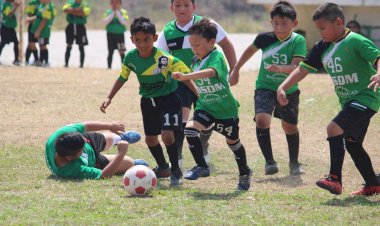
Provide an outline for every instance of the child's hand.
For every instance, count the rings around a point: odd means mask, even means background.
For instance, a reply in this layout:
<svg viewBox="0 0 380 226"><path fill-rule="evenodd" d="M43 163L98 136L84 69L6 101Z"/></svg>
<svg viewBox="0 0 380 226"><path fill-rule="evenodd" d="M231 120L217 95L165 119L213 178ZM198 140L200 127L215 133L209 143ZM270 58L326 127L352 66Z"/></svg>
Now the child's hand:
<svg viewBox="0 0 380 226"><path fill-rule="evenodd" d="M374 92L376 92L378 87L379 87L380 83L380 72L379 74L373 75L370 79L370 85L369 83L368 88L372 88L373 87Z"/></svg>
<svg viewBox="0 0 380 226"><path fill-rule="evenodd" d="M14 7L18 7L20 4L20 0L16 0L13 4Z"/></svg>
<svg viewBox="0 0 380 226"><path fill-rule="evenodd" d="M120 132L124 132L125 130L125 128L124 124L121 123L121 122L115 121L117 122L112 122L109 130L114 133L119 134Z"/></svg>
<svg viewBox="0 0 380 226"><path fill-rule="evenodd" d="M127 153L128 147L128 142L123 140L119 141L121 142L118 142L117 146L118 152L120 155L125 155Z"/></svg>
<svg viewBox="0 0 380 226"><path fill-rule="evenodd" d="M100 109L103 113L106 113L105 109L111 104L111 100L108 98L101 104Z"/></svg>
<svg viewBox="0 0 380 226"><path fill-rule="evenodd" d="M34 37L37 39L39 39L40 35L40 31L36 31L34 34Z"/></svg>
<svg viewBox="0 0 380 226"><path fill-rule="evenodd" d="M277 65L273 64L268 66L267 65L266 70L270 72L281 73L281 67Z"/></svg>
<svg viewBox="0 0 380 226"><path fill-rule="evenodd" d="M233 69L229 77L229 80L230 86L233 86L238 84L240 75L239 72L239 70Z"/></svg>
<svg viewBox="0 0 380 226"><path fill-rule="evenodd" d="M185 76L183 73L179 72L173 72L172 74L172 78L176 80L183 81Z"/></svg>
<svg viewBox="0 0 380 226"><path fill-rule="evenodd" d="M277 91L277 102L282 106L286 106L288 103L288 99L287 99L285 91L280 87L279 87Z"/></svg>

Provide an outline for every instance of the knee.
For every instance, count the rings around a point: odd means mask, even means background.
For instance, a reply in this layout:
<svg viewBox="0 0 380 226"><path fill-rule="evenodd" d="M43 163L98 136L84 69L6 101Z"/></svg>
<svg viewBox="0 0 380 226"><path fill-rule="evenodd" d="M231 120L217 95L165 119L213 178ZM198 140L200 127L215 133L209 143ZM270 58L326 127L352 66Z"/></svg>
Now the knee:
<svg viewBox="0 0 380 226"><path fill-rule="evenodd" d="M153 147L157 145L158 145L158 137L156 136L146 136L145 138L145 142L148 146L149 147Z"/></svg>
<svg viewBox="0 0 380 226"><path fill-rule="evenodd" d="M171 145L173 144L175 140L173 131L162 131L161 135L163 143L166 145Z"/></svg>
<svg viewBox="0 0 380 226"><path fill-rule="evenodd" d="M327 131L328 137L333 137L338 136L343 134L343 130L339 125L332 121L332 123L331 121L327 127Z"/></svg>
<svg viewBox="0 0 380 226"><path fill-rule="evenodd" d="M199 135L199 131L192 127L185 127L184 131L184 135L188 138L198 137Z"/></svg>

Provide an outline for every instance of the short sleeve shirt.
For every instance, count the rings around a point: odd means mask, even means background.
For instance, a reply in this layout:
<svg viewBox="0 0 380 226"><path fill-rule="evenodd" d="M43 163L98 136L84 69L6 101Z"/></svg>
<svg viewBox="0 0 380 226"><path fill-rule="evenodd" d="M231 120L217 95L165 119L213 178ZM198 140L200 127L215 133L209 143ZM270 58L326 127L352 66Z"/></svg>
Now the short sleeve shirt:
<svg viewBox="0 0 380 226"><path fill-rule="evenodd" d="M60 167L56 166L55 161L55 153L56 155L55 147L55 143L57 138L63 134L66 133L78 132L83 134L85 132L85 128L83 124L71 124L63 127L59 129L51 135L48 139L46 144L45 155L45 159L48 167L53 174L59 177L63 177L81 179L98 179L101 177L102 171L95 167L96 159L94 150L91 145L87 142L85 143L82 155L77 159L70 162L64 166Z"/></svg>
<svg viewBox="0 0 380 226"><path fill-rule="evenodd" d="M84 16L76 16L71 14L67 14L66 18L67 22L75 24L86 24L87 22L87 18L90 14L91 13L91 9L87 3L86 3L82 0L82 2L80 3L75 3L75 1L70 1L63 6L63 10L74 8L80 8L83 10L84 14Z"/></svg>
<svg viewBox="0 0 380 226"><path fill-rule="evenodd" d="M216 72L216 76L214 77L199 79L194 80L198 90L199 97L197 101L195 110L203 110L207 112L217 119L229 119L238 116L238 110L239 104L232 94L227 80L228 72L226 61L222 53L215 48L212 52L202 60L197 60L192 67L192 71L198 71L210 68L214 69Z"/></svg>
<svg viewBox="0 0 380 226"><path fill-rule="evenodd" d="M126 30L126 26L125 24L121 24L119 20L116 15L115 15L111 21L111 22L107 24L106 29L106 31L115 34L123 34ZM120 12L122 16L125 20L128 20L128 14L126 10L125 9L121 9ZM103 16L105 18L111 14L113 13L112 9L107 9Z"/></svg>
<svg viewBox="0 0 380 226"><path fill-rule="evenodd" d="M189 73L190 69L180 60L166 52L155 47L153 53L149 58L141 58L137 50L138 49L133 49L127 53L123 61L122 68L120 72L119 80L123 82L127 81L131 72L135 73L140 84L139 91L140 95L147 98L152 98L161 96L165 96L177 90L178 82L172 78L171 74L176 71L184 73Z"/></svg>
<svg viewBox="0 0 380 226"><path fill-rule="evenodd" d="M17 24L17 20L16 15L15 13L13 16L10 16L10 14L14 7L12 3L5 1L2 8L2 24L4 27L11 28L16 28Z"/></svg>
<svg viewBox="0 0 380 226"><path fill-rule="evenodd" d="M355 100L375 111L378 111L380 104L380 95L379 91L375 92L371 89L367 88L370 82L370 77L376 74L375 65L380 56L380 51L373 43L373 42L361 35L346 30L346 34L344 38L334 43L328 43L322 40L316 43L310 51L305 61L301 62L300 66L311 72L317 72L317 70L323 67L331 77L334 84L336 94L342 107L348 102Z"/></svg>
<svg viewBox="0 0 380 226"><path fill-rule="evenodd" d="M56 15L56 11L53 3L49 3L47 4L40 4L37 10L36 19L33 24L32 26L32 30L30 30L34 33L37 30L41 23L44 19L47 21L41 32L41 37L44 38L49 38L50 36L51 31L51 27L53 23L54 19Z"/></svg>
<svg viewBox="0 0 380 226"><path fill-rule="evenodd" d="M29 0L25 9L25 13L29 15L33 15L32 16L36 15L38 6L40 5L40 1L38 0L30 0L30 2Z"/></svg>
<svg viewBox="0 0 380 226"><path fill-rule="evenodd" d="M290 65L294 57L298 57L305 58L307 52L305 39L303 36L293 32L285 39L281 40L276 36L274 32L265 32L258 34L254 41L252 45L257 48L262 50L262 57L259 74L256 81L256 89L266 89L276 91L280 84L287 78L288 74L282 73L270 72L266 70L266 67L273 64L280 65ZM287 91L287 93L292 93L298 89L298 85L296 84Z"/></svg>

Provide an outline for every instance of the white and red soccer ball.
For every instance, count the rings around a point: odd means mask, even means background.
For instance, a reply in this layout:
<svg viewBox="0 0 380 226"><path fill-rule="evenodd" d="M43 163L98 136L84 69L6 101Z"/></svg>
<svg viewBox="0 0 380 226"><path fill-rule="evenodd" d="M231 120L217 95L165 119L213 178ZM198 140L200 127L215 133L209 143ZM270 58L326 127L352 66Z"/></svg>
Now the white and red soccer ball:
<svg viewBox="0 0 380 226"><path fill-rule="evenodd" d="M149 167L142 165L135 165L126 171L123 178L123 184L128 193L132 195L136 195L141 196L149 194L156 186L157 182L157 179L155 174Z"/></svg>

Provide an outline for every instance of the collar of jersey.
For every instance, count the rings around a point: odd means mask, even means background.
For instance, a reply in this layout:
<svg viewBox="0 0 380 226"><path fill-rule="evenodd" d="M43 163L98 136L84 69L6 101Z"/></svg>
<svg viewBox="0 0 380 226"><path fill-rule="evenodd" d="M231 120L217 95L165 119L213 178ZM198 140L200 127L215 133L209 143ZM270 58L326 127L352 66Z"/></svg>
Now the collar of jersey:
<svg viewBox="0 0 380 226"><path fill-rule="evenodd" d="M273 32L278 40L281 42L283 42L287 40L292 36L292 32L290 32L286 38L282 40Z"/></svg>
<svg viewBox="0 0 380 226"><path fill-rule="evenodd" d="M214 46L212 50L205 56L201 59L198 59L198 61L201 61L209 56L212 52L216 50L217 48Z"/></svg>
<svg viewBox="0 0 380 226"><path fill-rule="evenodd" d="M332 43L335 44L341 41L346 38L349 33L351 33L351 32L347 27L345 30L345 35L341 38L334 42Z"/></svg>
<svg viewBox="0 0 380 226"><path fill-rule="evenodd" d="M184 33L185 33L189 30L190 26L188 25L193 25L195 21L195 17L193 14L193 16L189 23L188 23L184 26L183 27L177 24L177 20L175 21L175 25L177 29ZM182 29L184 28L186 29L187 27L187 30Z"/></svg>

